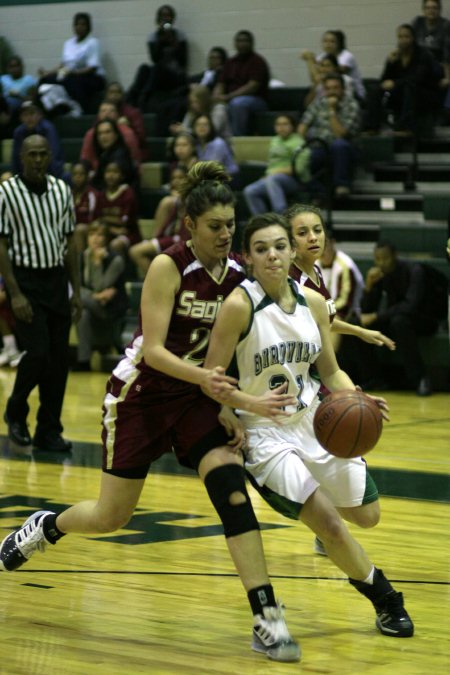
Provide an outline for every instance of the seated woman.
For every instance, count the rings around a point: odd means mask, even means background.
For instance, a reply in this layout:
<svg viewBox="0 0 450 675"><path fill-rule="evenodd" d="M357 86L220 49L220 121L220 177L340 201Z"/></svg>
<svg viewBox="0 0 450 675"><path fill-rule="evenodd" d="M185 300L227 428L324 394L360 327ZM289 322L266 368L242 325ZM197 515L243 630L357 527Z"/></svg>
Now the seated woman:
<svg viewBox="0 0 450 675"><path fill-rule="evenodd" d="M197 116L193 124L193 133L196 140L196 153L199 160L204 161L212 160L220 162L225 168L228 173L235 179L239 173L239 168L235 161L230 147L224 139L216 135L211 117L205 114Z"/></svg>
<svg viewBox="0 0 450 675"><path fill-rule="evenodd" d="M208 87L200 85L193 85L188 96L188 109L181 122L176 122L170 125L169 130L174 136L181 131L193 132L193 121L200 115L210 115L215 132L219 136L227 140L232 136L228 118L226 106L220 103L216 104L213 103L211 91Z"/></svg>
<svg viewBox="0 0 450 675"><path fill-rule="evenodd" d="M31 75L24 73L23 60L18 56L12 56L7 63L7 73L0 76L0 81L1 89L11 112L18 112L22 103L26 100L33 100L36 93L37 79Z"/></svg>
<svg viewBox="0 0 450 675"><path fill-rule="evenodd" d="M372 90L367 108L366 127L368 131L378 131L383 121L383 113L392 114L394 131L401 135L411 135L419 126L421 122L427 115L434 114L439 110L441 105L436 64L430 52L417 44L413 28L407 24L402 24L397 29L397 46L386 60L378 88Z"/></svg>
<svg viewBox="0 0 450 675"><path fill-rule="evenodd" d="M74 15L73 26L75 36L64 42L62 53L61 63L57 68L47 71L41 68L39 72L41 77L40 84L48 83L52 84L57 83L63 85L69 96L80 104L84 112L91 112L90 103L93 95L105 88L105 72L101 64L99 40L91 35L92 26L91 17L88 13L81 12Z"/></svg>
<svg viewBox="0 0 450 675"><path fill-rule="evenodd" d="M113 161L119 162L122 168L123 176L124 181L133 186L137 185L138 179L138 172L136 164L133 159L116 122L111 119L105 119L97 122L94 128L93 152L92 163L95 173L91 181L92 185L99 190L104 189L105 185L104 176L106 165Z"/></svg>
<svg viewBox="0 0 450 675"><path fill-rule="evenodd" d="M305 141L296 131L296 122L289 114L279 114L275 120L274 128L276 136L272 138L269 149L268 164L264 177L244 188L244 197L251 215L256 215L270 210L276 213L282 213L287 207L288 197L297 194L300 188L300 180L306 183L310 180L309 169L310 152L306 149L295 158L296 151L305 145Z"/></svg>
<svg viewBox="0 0 450 675"><path fill-rule="evenodd" d="M138 208L136 195L132 187L125 181L125 173L120 160L111 160L105 165L104 176L104 188L99 192L94 215L95 219L107 227L110 240L110 248L114 251L122 254L126 254L130 246L138 242L141 238L138 223Z"/></svg>
<svg viewBox="0 0 450 675"><path fill-rule="evenodd" d="M320 62L326 54L332 54L337 58L340 73L349 75L352 79L356 97L362 102L365 97L365 90L360 71L354 55L346 48L346 36L341 30L328 30L323 34L322 41L322 45L323 51L316 57L316 61ZM305 57L312 52L305 52Z"/></svg>
<svg viewBox="0 0 450 675"><path fill-rule="evenodd" d="M125 102L125 93L120 83L115 81L108 85L105 93L104 102L114 104L118 112L118 124L129 127L133 132L138 142L141 160L143 161L148 158L148 151L146 143L146 135L144 119L141 111L137 108Z"/></svg>
<svg viewBox="0 0 450 675"><path fill-rule="evenodd" d="M81 317L76 327L78 337L77 354L77 363L72 370L79 371L91 371L90 358L94 347L100 343L104 346L121 347L117 336L117 328L120 324L120 318L124 317L127 307L127 298L124 282L124 273L125 263L122 257L112 252L108 246L108 227L93 222L89 227L88 234L88 246L81 256L81 297L83 307Z"/></svg>
<svg viewBox="0 0 450 675"><path fill-rule="evenodd" d="M137 136L128 124L124 120L120 118L119 109L115 102L103 100L98 109L96 122L103 120L112 120L116 123L122 137L126 144L135 163L139 165L142 158ZM95 168L96 164L96 160L94 148L94 135L95 123L86 133L84 137L81 152L81 159L89 161Z"/></svg>
<svg viewBox="0 0 450 675"><path fill-rule="evenodd" d="M325 54L320 61L316 61L314 55L310 52L306 52L300 56L306 61L312 85L303 102L305 108L317 99L325 95L324 81L327 75L340 72L338 60L334 54ZM354 97L354 84L352 79L349 75L343 74L342 77L344 84L344 92L346 96Z"/></svg>
<svg viewBox="0 0 450 675"><path fill-rule="evenodd" d="M87 243L87 233L89 224L94 220L94 215L98 197L98 193L96 189L89 184L89 176L91 168L90 163L84 160L80 160L72 165L71 178L72 193L74 201L75 211L75 222L76 222L74 235L77 251L80 253L85 250Z"/></svg>
<svg viewBox="0 0 450 675"><path fill-rule="evenodd" d="M170 179L170 194L162 198L159 203L154 216L155 224L155 235L151 239L142 241L130 247L129 256L135 265L140 277L144 278L153 259L162 251L179 241L189 239L189 232L184 224L184 209L177 189L187 173L187 169L180 164L172 169Z"/></svg>

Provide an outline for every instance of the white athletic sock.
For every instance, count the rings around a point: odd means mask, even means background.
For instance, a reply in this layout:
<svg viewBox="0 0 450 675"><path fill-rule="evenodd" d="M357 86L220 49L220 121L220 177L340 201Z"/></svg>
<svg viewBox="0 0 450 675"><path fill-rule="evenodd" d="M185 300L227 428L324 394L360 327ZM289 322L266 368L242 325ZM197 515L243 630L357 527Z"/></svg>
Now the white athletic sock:
<svg viewBox="0 0 450 675"><path fill-rule="evenodd" d="M372 566L371 570L367 578L362 581L365 583L371 585L373 585L374 576L375 568L376 567Z"/></svg>

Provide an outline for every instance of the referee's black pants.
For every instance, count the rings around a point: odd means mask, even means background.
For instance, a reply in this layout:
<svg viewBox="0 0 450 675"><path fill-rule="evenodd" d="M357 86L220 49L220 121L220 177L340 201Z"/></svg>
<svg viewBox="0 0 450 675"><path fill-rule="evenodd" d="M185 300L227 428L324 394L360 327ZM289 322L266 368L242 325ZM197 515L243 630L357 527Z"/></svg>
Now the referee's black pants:
<svg viewBox="0 0 450 675"><path fill-rule="evenodd" d="M7 404L8 420L25 423L29 411L28 398L32 390L38 385L40 403L37 415L37 425L35 434L42 438L53 433L61 433L63 429L60 420L68 372L69 355L68 348L71 320L70 305L68 295L68 279L64 268L60 267L40 270L16 267L14 273L20 289L32 306L34 316L30 324L16 319L16 330L21 349L27 351L19 364L13 390Z"/></svg>

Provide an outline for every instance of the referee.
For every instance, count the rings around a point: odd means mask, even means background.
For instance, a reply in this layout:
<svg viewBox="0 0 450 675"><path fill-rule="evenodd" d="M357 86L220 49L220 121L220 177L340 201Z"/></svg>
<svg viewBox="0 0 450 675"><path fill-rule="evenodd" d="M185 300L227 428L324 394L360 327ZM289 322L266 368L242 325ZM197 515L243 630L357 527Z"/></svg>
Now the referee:
<svg viewBox="0 0 450 675"><path fill-rule="evenodd" d="M33 444L38 449L53 451L65 451L71 449L71 443L62 438L61 413L68 371L68 347L71 319L78 320L81 310L78 262L72 235L74 228L73 203L69 185L47 173L51 157L48 141L40 135L31 135L24 140L21 151L23 171L0 185L0 268L16 321L16 330L22 350L26 352L19 364L12 394L8 400L4 416L10 439L16 443L25 446L32 443L26 420L29 410L28 398L34 387L38 386L40 402ZM69 279L73 293L69 301Z"/></svg>

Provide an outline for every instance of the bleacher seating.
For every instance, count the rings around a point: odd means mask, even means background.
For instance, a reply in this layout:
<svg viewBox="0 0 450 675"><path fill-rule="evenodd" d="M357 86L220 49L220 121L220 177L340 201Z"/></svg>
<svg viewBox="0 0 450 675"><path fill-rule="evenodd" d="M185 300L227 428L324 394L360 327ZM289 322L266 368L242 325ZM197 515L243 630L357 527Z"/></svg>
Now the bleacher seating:
<svg viewBox="0 0 450 675"><path fill-rule="evenodd" d="M450 203L450 128L437 129L432 137L422 138L414 149L410 139L398 139L388 135L362 137L358 140L359 152L359 166L354 178L353 190L349 199L334 205L331 214L332 223L342 248L352 255L364 273L372 263L372 250L374 242L381 236L393 242L398 248L401 255L425 261L437 267L450 278L450 267L445 258L445 243L447 239L447 219ZM268 111L255 115L255 136L234 138L232 142L236 160L240 166L240 189L263 176L274 119L279 112L301 113L307 88L297 87L270 89ZM152 235L154 224L152 220L156 207L165 192L161 187L168 179L167 138L155 136L157 116L149 113L144 116L150 160L141 165L140 213L142 233L147 238ZM62 140L66 162L72 162L78 159L84 134L92 126L95 115L85 115L78 118L61 117L54 120ZM441 368L439 387L449 387L450 356L449 351L448 332L443 325L438 335L422 340L425 359L430 367ZM141 282L131 282L128 289L131 301L123 336L124 342L128 341L136 323ZM11 138L1 141L1 164L5 169L10 161L12 145ZM237 192L237 223L245 221L249 214L241 192ZM239 246L240 237L237 231L234 243ZM395 360L395 354L387 357Z"/></svg>

